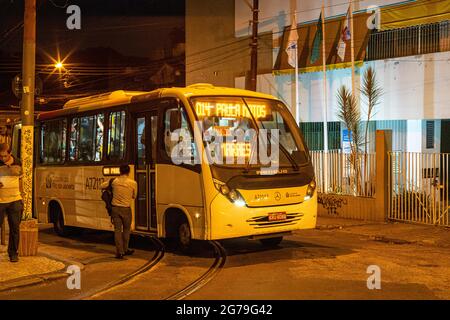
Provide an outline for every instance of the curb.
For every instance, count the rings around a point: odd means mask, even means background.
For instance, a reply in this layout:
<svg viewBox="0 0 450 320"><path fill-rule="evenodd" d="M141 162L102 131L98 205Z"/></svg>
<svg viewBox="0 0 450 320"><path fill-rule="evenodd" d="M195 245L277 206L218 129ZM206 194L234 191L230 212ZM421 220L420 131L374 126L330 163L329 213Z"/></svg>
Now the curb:
<svg viewBox="0 0 450 320"><path fill-rule="evenodd" d="M430 247L445 248L450 248L450 244L442 244L438 241L433 239L417 240L407 240L399 238L394 238L380 234L381 235L373 235L361 233L353 232L346 230L347 233L358 236L366 238L371 241L381 242L390 244L405 245L417 245ZM373 225L384 225L379 223L363 223L365 224L343 225L319 225L315 228L320 231L323 230L340 230L347 229L353 227Z"/></svg>
<svg viewBox="0 0 450 320"><path fill-rule="evenodd" d="M69 275L66 271L68 266L73 265L77 265L82 271L85 267L84 264L74 261L69 260L58 256L40 252L38 255L63 263L65 266L60 270L48 273L27 276L0 283L0 292L8 291L13 289L26 287L53 281L64 278L68 277Z"/></svg>

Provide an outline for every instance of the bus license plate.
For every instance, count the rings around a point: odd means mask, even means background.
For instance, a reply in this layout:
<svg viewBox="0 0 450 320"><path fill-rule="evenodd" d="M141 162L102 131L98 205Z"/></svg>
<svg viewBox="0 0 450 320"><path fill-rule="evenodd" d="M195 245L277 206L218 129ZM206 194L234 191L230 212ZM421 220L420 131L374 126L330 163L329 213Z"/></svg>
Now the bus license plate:
<svg viewBox="0 0 450 320"><path fill-rule="evenodd" d="M268 216L268 220L271 221L275 221L286 220L286 212L277 212L273 213L269 213Z"/></svg>

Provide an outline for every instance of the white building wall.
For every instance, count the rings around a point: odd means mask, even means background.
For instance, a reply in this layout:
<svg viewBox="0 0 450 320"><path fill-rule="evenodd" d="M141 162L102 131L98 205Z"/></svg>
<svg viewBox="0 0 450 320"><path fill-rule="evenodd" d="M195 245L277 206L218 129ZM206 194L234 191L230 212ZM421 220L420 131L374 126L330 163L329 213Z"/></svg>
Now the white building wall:
<svg viewBox="0 0 450 320"><path fill-rule="evenodd" d="M444 52L424 55L367 62L357 73L357 86L360 85L360 79L368 66L374 66L378 81L384 92L373 120L410 120L433 119L450 119L450 52ZM299 112L301 121L308 122L318 122L323 121L323 72L317 72L299 74L300 98ZM295 82L292 74L285 75L259 75L258 80L258 90L276 96L284 101L291 108L295 106ZM337 99L336 95L339 87L345 84L350 90L351 86L351 68L327 71L327 115L328 121L338 121L337 114ZM236 87L244 89L244 81L236 79ZM365 108L362 103L362 113L365 114Z"/></svg>

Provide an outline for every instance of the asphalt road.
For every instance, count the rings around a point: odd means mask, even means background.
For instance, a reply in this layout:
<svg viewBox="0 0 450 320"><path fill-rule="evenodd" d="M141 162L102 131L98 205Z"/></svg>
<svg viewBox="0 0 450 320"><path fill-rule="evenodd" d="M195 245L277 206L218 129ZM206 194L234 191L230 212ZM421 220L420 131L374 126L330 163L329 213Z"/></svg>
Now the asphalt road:
<svg viewBox="0 0 450 320"><path fill-rule="evenodd" d="M186 299L343 299L450 299L450 249L444 248L419 246L414 244L395 244L374 241L364 237L336 230L309 230L297 232L286 238L278 247L270 249L262 247L259 242L240 239L220 241L227 253L225 265L210 281L190 295ZM208 242L199 243L190 255L184 255L168 247L160 261L149 270L120 285L107 289L109 285L138 269L153 259L157 247L149 238L133 237L131 245L136 249L136 253L125 261L113 259L114 250L112 233L86 231L79 235L60 239L49 226L40 233L41 249L70 261L76 261L84 267L81 273L81 290L67 288L66 278L38 285L0 292L1 299L164 299L198 279L214 264L214 249ZM367 272L370 265L380 269L380 289L367 289L367 279L374 274Z"/></svg>

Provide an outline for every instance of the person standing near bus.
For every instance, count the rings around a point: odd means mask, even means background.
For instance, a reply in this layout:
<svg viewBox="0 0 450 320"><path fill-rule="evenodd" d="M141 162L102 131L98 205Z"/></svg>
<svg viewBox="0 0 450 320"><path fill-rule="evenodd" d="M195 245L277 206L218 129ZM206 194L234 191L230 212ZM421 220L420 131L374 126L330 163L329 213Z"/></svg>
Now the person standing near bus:
<svg viewBox="0 0 450 320"><path fill-rule="evenodd" d="M9 228L8 254L11 262L18 262L18 251L20 236L20 225L23 207L21 187L21 164L12 156L8 144L4 143L0 143L0 224L0 229L4 221L5 214L7 215Z"/></svg>
<svg viewBox="0 0 450 320"><path fill-rule="evenodd" d="M128 165L120 165L120 176L116 178L112 181L112 191L113 195L111 216L114 227L115 242L116 248L116 259L122 259L126 255L132 255L135 251L128 248L130 236L132 219L131 206L133 199L135 199L137 194L137 182L129 178L130 168ZM109 181L105 181L101 186L102 189L106 189L109 185Z"/></svg>

